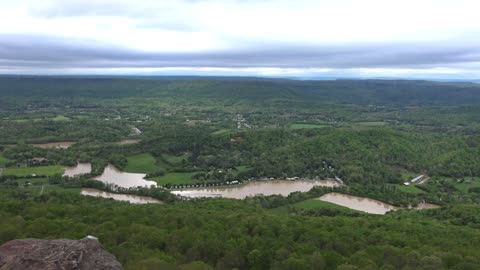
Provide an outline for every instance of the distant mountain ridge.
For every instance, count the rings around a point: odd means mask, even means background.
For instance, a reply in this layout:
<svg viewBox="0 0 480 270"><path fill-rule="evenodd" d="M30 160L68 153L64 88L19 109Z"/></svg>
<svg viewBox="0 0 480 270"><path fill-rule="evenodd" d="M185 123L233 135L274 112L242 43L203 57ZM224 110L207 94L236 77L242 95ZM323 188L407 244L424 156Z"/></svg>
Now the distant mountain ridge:
<svg viewBox="0 0 480 270"><path fill-rule="evenodd" d="M118 98L141 97L176 97L188 99L198 98L222 99L227 100L232 99L263 102L274 99L283 99L291 101L323 103L395 105L403 106L440 105L473 105L480 104L480 85L476 83L454 82L441 82L414 80L335 80L329 81L299 80L255 78L205 77L113 77L101 76L97 77L79 76L0 76L0 93L1 97L18 99L39 97L46 98Z"/></svg>

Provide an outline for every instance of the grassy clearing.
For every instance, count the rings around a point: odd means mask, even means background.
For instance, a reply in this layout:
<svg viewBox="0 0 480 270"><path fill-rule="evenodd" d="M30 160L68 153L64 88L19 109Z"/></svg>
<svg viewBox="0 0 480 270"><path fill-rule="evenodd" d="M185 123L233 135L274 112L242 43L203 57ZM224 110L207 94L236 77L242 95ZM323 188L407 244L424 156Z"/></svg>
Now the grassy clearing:
<svg viewBox="0 0 480 270"><path fill-rule="evenodd" d="M230 130L226 129L222 129L211 133L211 135L219 135L226 134L230 132Z"/></svg>
<svg viewBox="0 0 480 270"><path fill-rule="evenodd" d="M417 194L424 193L424 192L425 191L421 190L414 185L404 186L406 185L395 185L401 192L413 194Z"/></svg>
<svg viewBox="0 0 480 270"><path fill-rule="evenodd" d="M48 184L48 179L46 178L19 178L21 179L16 179L16 182L20 185L22 185L26 183L27 182L31 183L33 185L37 185Z"/></svg>
<svg viewBox="0 0 480 270"><path fill-rule="evenodd" d="M22 119L14 119L10 120L19 123L35 122L48 120L53 121L59 122L64 121L71 121L71 118L67 117L63 115L58 115L54 117L50 117L34 118Z"/></svg>
<svg viewBox="0 0 480 270"><path fill-rule="evenodd" d="M159 168L160 167L156 166L156 161L155 159L152 155L148 153L143 153L145 154L141 154L128 157L127 158L128 165L124 168L123 167L123 171L133 173L152 173L158 170Z"/></svg>
<svg viewBox="0 0 480 270"><path fill-rule="evenodd" d="M191 153L184 153L184 154L179 156L163 154L162 156L165 160L166 161L172 164L180 164L184 159L187 160L191 155Z"/></svg>
<svg viewBox="0 0 480 270"><path fill-rule="evenodd" d="M196 180L193 180L192 177L196 172L187 172L185 173L167 173L166 175L152 178L151 178L147 180L152 180L158 182L156 183L160 185L173 184L189 184L196 183Z"/></svg>
<svg viewBox="0 0 480 270"><path fill-rule="evenodd" d="M27 119L12 119L11 121L19 123L35 122L41 121L43 119L41 118L31 118Z"/></svg>
<svg viewBox="0 0 480 270"><path fill-rule="evenodd" d="M79 188L65 188L58 186L45 185L43 188L43 194L47 194L51 192L63 193L74 194L79 194L81 189ZM26 191L30 192L34 195L40 195L42 188L41 184L40 186L33 186L23 187L23 190Z"/></svg>
<svg viewBox="0 0 480 270"><path fill-rule="evenodd" d="M455 187L455 188L464 192L469 192L467 191L471 188L480 188L480 177L465 177L465 181L461 183L458 182L454 179L449 179L451 182Z"/></svg>
<svg viewBox="0 0 480 270"><path fill-rule="evenodd" d="M325 128L329 126L330 125L320 124L292 124L288 127L291 129L306 129L321 128Z"/></svg>
<svg viewBox="0 0 480 270"><path fill-rule="evenodd" d="M237 166L236 169L237 169L237 173L239 173L247 171L252 168L248 166Z"/></svg>
<svg viewBox="0 0 480 270"><path fill-rule="evenodd" d="M50 166L44 166L26 167L6 168L3 174L6 175L13 175L18 177L22 177L31 176L32 174L50 176L58 174L63 174L64 170L64 167L59 165L52 165Z"/></svg>
<svg viewBox="0 0 480 270"><path fill-rule="evenodd" d="M386 126L386 122L383 122L379 121L375 122L371 121L373 122L357 122L353 123L353 125L367 127Z"/></svg>

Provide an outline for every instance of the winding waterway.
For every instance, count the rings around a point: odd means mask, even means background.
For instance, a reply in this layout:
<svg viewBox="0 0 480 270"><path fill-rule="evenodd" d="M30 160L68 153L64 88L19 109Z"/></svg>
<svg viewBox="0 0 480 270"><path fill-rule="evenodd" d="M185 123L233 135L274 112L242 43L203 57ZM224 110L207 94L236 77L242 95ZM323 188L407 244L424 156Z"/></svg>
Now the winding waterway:
<svg viewBox="0 0 480 270"><path fill-rule="evenodd" d="M135 195L125 194L117 194L89 188L82 188L80 193L83 195L88 196L107 198L119 201L127 201L134 204L148 204L146 203L162 204L163 202L153 198Z"/></svg>
<svg viewBox="0 0 480 270"><path fill-rule="evenodd" d="M384 203L380 201L368 198L355 196L344 194L332 192L324 195L316 199L323 201L328 202L349 208L355 210L361 211L372 214L378 214L383 215L390 211L395 211L404 208L391 205ZM415 207L409 208L418 210L427 209L439 208L440 206L432 204L426 203L422 203Z"/></svg>
<svg viewBox="0 0 480 270"><path fill-rule="evenodd" d="M270 181L255 181L242 185L235 186L217 187L194 188L170 191L174 194L182 196L194 198L205 197L219 197L237 199L244 199L249 196L262 195L278 195L287 196L291 193L296 192L306 192L315 186L327 186L331 187L341 185L337 182L332 180L298 180L294 181L280 180L274 180Z"/></svg>

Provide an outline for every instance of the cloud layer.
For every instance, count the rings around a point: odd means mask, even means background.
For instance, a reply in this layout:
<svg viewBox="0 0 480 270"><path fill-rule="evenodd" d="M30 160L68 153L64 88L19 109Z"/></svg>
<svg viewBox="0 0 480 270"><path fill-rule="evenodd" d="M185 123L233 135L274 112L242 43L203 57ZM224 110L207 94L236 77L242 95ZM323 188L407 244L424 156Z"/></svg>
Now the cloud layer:
<svg viewBox="0 0 480 270"><path fill-rule="evenodd" d="M252 75L312 77L319 76L333 77L354 76L367 77L390 76L438 78L474 78L480 75L480 17L475 14L480 8L476 1L430 1L349 0L329 1L275 1L271 0L253 1L226 0L220 1L194 0L172 1L76 1L7 1L0 1L0 49L0 73L57 74L91 73L108 74L183 74L214 75Z"/></svg>

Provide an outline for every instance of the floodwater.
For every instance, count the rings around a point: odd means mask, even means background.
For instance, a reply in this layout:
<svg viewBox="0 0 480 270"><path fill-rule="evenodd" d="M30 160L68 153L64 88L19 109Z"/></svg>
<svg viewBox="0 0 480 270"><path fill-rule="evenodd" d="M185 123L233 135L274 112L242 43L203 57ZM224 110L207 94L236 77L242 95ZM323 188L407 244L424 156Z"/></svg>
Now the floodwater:
<svg viewBox="0 0 480 270"><path fill-rule="evenodd" d="M125 194L119 194L111 193L95 189L87 188L82 188L81 190L81 194L87 196L99 197L104 198L110 198L119 201L127 201L133 204L144 204L151 203L159 204L164 203L158 200L153 198L135 195Z"/></svg>
<svg viewBox="0 0 480 270"><path fill-rule="evenodd" d="M328 202L343 206L348 208L365 212L373 214L380 214L382 215L389 211L399 210L399 208L379 201L368 198L360 197L338 193L328 193L317 199Z"/></svg>
<svg viewBox="0 0 480 270"><path fill-rule="evenodd" d="M136 144L140 142L140 140L136 139L127 139L123 140L119 142L116 143L119 145L125 145Z"/></svg>
<svg viewBox="0 0 480 270"><path fill-rule="evenodd" d="M76 143L74 142L53 142L51 143L35 144L31 144L35 147L44 148L67 149L68 148L72 145Z"/></svg>
<svg viewBox="0 0 480 270"><path fill-rule="evenodd" d="M123 172L111 164L109 164L101 175L94 178L96 180L98 180L108 184L114 184L120 187L126 188L142 186L140 187L149 187L152 185L156 186L156 181L150 181L143 179L147 174L135 173L129 173Z"/></svg>
<svg viewBox="0 0 480 270"><path fill-rule="evenodd" d="M300 192L306 192L315 186L325 186L332 187L341 185L337 182L332 180L298 180L294 181L280 180L274 180L270 181L258 181L250 182L244 185L225 187L215 187L195 188L170 191L174 194L182 196L194 198L205 197L220 197L238 199L244 199L249 196L262 195L268 196L269 195L278 195L287 196L291 193L299 191Z"/></svg>
<svg viewBox="0 0 480 270"><path fill-rule="evenodd" d="M332 192L334 193L329 193L317 198L319 200L332 203L349 208L355 210L361 211L372 214L378 214L383 215L389 211L395 211L404 208L391 205L384 203L380 201L368 198L355 196ZM409 208L418 210L439 208L440 206L432 204L426 203L421 203L416 207Z"/></svg>
<svg viewBox="0 0 480 270"><path fill-rule="evenodd" d="M64 173L63 176L73 177L76 176L84 174L87 174L91 172L92 167L90 163L79 163L75 166L71 167L65 167Z"/></svg>

